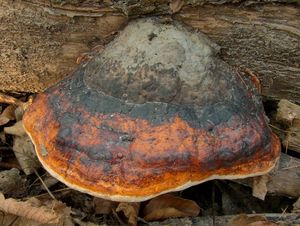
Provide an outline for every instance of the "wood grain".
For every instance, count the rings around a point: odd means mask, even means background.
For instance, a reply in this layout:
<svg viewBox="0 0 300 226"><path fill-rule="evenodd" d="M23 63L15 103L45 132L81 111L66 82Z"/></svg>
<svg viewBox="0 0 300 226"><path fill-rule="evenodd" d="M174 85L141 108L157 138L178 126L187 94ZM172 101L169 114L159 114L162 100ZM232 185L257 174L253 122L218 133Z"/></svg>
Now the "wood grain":
<svg viewBox="0 0 300 226"><path fill-rule="evenodd" d="M1 51L0 64L0 90L8 92L39 92L54 84L66 76L76 68L76 58L96 46L108 43L119 30L130 20L143 16L163 15L169 18L181 21L203 32L221 47L220 55L227 62L241 71L249 70L258 76L262 83L262 94L269 99L286 99L299 103L300 97L300 5L284 4L255 4L249 1L227 5L217 5L218 1L189 1L177 14L172 14L167 0L147 1L132 1L126 3L119 1L74 1L72 6L69 1L45 1L37 0L17 1L1 0L0 5L0 47Z"/></svg>

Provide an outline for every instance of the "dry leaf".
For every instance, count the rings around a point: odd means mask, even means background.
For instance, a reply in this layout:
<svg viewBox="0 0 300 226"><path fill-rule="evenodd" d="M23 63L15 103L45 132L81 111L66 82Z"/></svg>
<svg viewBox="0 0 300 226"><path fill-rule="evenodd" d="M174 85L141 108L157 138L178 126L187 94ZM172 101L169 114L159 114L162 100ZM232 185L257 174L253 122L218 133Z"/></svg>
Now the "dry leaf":
<svg viewBox="0 0 300 226"><path fill-rule="evenodd" d="M196 202L171 195L169 194L165 194L167 195L162 195L153 199L147 204L143 210L143 215L145 220L148 221L160 220L172 217L182 217L195 216L199 215L200 209Z"/></svg>
<svg viewBox="0 0 300 226"><path fill-rule="evenodd" d="M106 224L99 224L101 225L97 224L90 222L84 222L76 218L74 218L73 221L80 226L109 226Z"/></svg>
<svg viewBox="0 0 300 226"><path fill-rule="evenodd" d="M22 121L19 121L14 124L14 125L10 127L6 127L4 128L4 132L7 134L9 134L17 136L22 136L26 135L25 129L24 129Z"/></svg>
<svg viewBox="0 0 300 226"><path fill-rule="evenodd" d="M170 8L172 13L175 13L180 11L184 4L184 1L182 0L171 0L170 4L169 2L169 6Z"/></svg>
<svg viewBox="0 0 300 226"><path fill-rule="evenodd" d="M23 115L25 111L24 106L20 106L16 108L14 112L14 113L16 120L17 121L21 121L23 117ZM26 104L29 102L24 103Z"/></svg>
<svg viewBox="0 0 300 226"><path fill-rule="evenodd" d="M276 224L267 220L264 216L247 216L246 214L242 214L232 218L228 223L227 226L276 226L279 224Z"/></svg>
<svg viewBox="0 0 300 226"><path fill-rule="evenodd" d="M17 216L10 214L3 213L1 212L0 216L0 220L1 226L8 226L12 225L14 226L18 226L20 225L16 224L15 223L18 218Z"/></svg>
<svg viewBox="0 0 300 226"><path fill-rule="evenodd" d="M54 224L45 224L32 220L21 217L16 216L11 214L7 214L5 213L1 215L0 216L0 222L3 224L0 226L75 226L75 225L71 218L68 218L68 219L58 223Z"/></svg>
<svg viewBox="0 0 300 226"><path fill-rule="evenodd" d="M44 224L59 223L62 218L69 216L71 212L70 208L66 207L63 203L53 200L47 206L42 204L38 199L32 198L27 201L18 201L12 198L6 199L2 193L0 193L0 211L22 217L39 222Z"/></svg>
<svg viewBox="0 0 300 226"><path fill-rule="evenodd" d="M10 105L4 109L0 116L0 126L4 125L10 121L15 119L15 112L14 114L16 107L17 106L11 105Z"/></svg>
<svg viewBox="0 0 300 226"><path fill-rule="evenodd" d="M0 93L0 103L4 103L11 104L19 106L21 106L25 103L13 97L2 93Z"/></svg>
<svg viewBox="0 0 300 226"><path fill-rule="evenodd" d="M40 165L36 158L34 146L32 143L30 139L26 134L25 130L24 130L22 121L18 121L18 122L13 125L15 126L9 127L5 127L4 130L5 133L14 135L14 139L13 150L18 161L22 169L26 175L33 173L33 169L38 167L39 169Z"/></svg>
<svg viewBox="0 0 300 226"><path fill-rule="evenodd" d="M6 141L6 137L4 131L1 131L0 134L0 142L5 143Z"/></svg>
<svg viewBox="0 0 300 226"><path fill-rule="evenodd" d="M120 202L116 210L116 211L120 216L120 213L122 213L126 219L125 218L126 224L126 225L135 226L137 225L138 214L139 212L140 203L130 203ZM121 216L122 220L125 220L122 218Z"/></svg>
<svg viewBox="0 0 300 226"><path fill-rule="evenodd" d="M253 196L258 198L262 200L264 200L268 190L267 188L267 184L271 178L270 175L266 174L267 175L258 176L253 178L252 194Z"/></svg>
<svg viewBox="0 0 300 226"><path fill-rule="evenodd" d="M40 164L36 157L35 152L34 146L31 141L29 137L27 135L20 137L15 135L14 139L13 150L18 161L22 169L26 175L29 175L34 172L34 169L40 167Z"/></svg>
<svg viewBox="0 0 300 226"><path fill-rule="evenodd" d="M11 168L13 169L0 171L0 191L4 194L13 194L11 193L19 194L25 191L25 182L19 174L19 170L14 168Z"/></svg>
<svg viewBox="0 0 300 226"><path fill-rule="evenodd" d="M46 187L49 188L53 186L59 182L59 181L48 173L46 173L46 174L42 176L42 179ZM42 185L42 190L46 190L47 189L43 186Z"/></svg>
<svg viewBox="0 0 300 226"><path fill-rule="evenodd" d="M300 196L295 203L293 205L293 212L298 213L300 213Z"/></svg>
<svg viewBox="0 0 300 226"><path fill-rule="evenodd" d="M112 201L99 198L95 197L94 197L93 201L94 207L94 213L97 214L109 214L113 211L112 210L116 208L117 204L117 203Z"/></svg>

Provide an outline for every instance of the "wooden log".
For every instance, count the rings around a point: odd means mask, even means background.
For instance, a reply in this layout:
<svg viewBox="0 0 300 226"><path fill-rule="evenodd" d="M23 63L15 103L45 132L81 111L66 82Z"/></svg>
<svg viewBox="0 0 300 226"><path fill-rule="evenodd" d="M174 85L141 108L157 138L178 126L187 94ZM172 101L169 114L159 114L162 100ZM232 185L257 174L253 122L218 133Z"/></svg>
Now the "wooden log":
<svg viewBox="0 0 300 226"><path fill-rule="evenodd" d="M292 103L287 100L283 99L278 103L278 107L275 121L276 119L277 126L274 127L274 130L278 135L281 139L282 143L286 148L287 149L293 150L299 153L300 153L300 106Z"/></svg>
<svg viewBox="0 0 300 226"><path fill-rule="evenodd" d="M205 33L222 48L220 54L223 59L236 68L249 69L259 76L262 82L262 92L267 98L276 99L285 98L299 103L300 97L300 71L299 67L300 57L300 20L299 7L292 5L273 5L267 4L244 6L253 2L245 1L231 5L202 5L208 3L219 3L213 0L193 1L186 1L184 6L174 16L167 0L142 1L96 1L47 1L37 0L17 1L1 0L0 5L0 46L1 50L0 65L0 90L11 92L39 92L52 85L66 76L76 68L76 58L81 54L89 51L95 46L105 44L131 19L144 15L164 15L187 24Z"/></svg>
<svg viewBox="0 0 300 226"><path fill-rule="evenodd" d="M269 174L270 176L267 183L267 189L268 193L279 195L284 195L290 197L300 197L300 161L299 159L282 153L277 167ZM256 177L250 178L239 180L234 180L240 183L248 186L253 187L253 181Z"/></svg>
<svg viewBox="0 0 300 226"><path fill-rule="evenodd" d="M108 42L115 31L118 31L127 20L125 16L112 14L104 15L112 11L104 8L97 11L96 17L93 10L87 15L80 16L80 8L78 10L68 8L64 11L56 11L49 6L49 8L43 4L38 2L22 1L14 1L4 0L0 2L0 47L1 51L0 64L0 90L6 91L27 92L39 92L52 85L68 75L72 71L76 68L76 59L81 53L88 52L94 46ZM77 14L71 14L74 10Z"/></svg>
<svg viewBox="0 0 300 226"><path fill-rule="evenodd" d="M269 99L280 99L284 98L299 103L300 99L300 34L300 7L277 5L265 5L248 8L242 8L227 6L219 6L217 7L207 6L199 8L188 7L183 9L176 17L180 20L198 29L206 34L221 47L221 57L231 65L240 68L247 68L256 74L261 81L262 87L262 94Z"/></svg>

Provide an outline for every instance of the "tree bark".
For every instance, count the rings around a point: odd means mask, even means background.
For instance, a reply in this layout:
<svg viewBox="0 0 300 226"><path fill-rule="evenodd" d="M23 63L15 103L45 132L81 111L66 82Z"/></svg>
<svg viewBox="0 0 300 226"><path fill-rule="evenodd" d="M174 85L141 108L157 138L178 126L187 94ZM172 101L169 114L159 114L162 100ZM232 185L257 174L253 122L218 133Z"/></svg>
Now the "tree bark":
<svg viewBox="0 0 300 226"><path fill-rule="evenodd" d="M93 47L106 44L131 20L143 16L162 15L182 22L206 34L221 47L220 56L231 65L241 71L250 70L261 79L263 95L269 99L279 99L283 98L300 103L300 10L299 5L290 4L268 3L254 4L250 1L229 1L204 0L200 1L190 0L183 2L176 0L169 4L169 0L113 1L108 0L74 1L64 1L56 0L48 1L36 0L18 1L0 0L0 55L0 90L10 92L39 92L54 84L66 76L76 68L76 58L86 52L90 52ZM234 4L220 4L234 2Z"/></svg>

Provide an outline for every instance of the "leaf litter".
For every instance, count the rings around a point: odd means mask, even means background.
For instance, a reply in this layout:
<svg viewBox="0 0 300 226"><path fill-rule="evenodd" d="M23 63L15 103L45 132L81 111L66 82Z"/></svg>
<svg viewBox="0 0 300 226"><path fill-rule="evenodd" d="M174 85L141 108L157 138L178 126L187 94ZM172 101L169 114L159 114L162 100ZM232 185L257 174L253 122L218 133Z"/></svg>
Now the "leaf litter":
<svg viewBox="0 0 300 226"><path fill-rule="evenodd" d="M6 214L3 215L4 219L7 213L8 214L34 221L40 224L58 224L65 221L66 219L70 217L71 212L71 208L66 206L65 204L59 201L53 200L49 200L46 202L42 202L36 198L31 198L26 201L19 201L11 198L5 199L4 195L0 192L0 210Z"/></svg>

